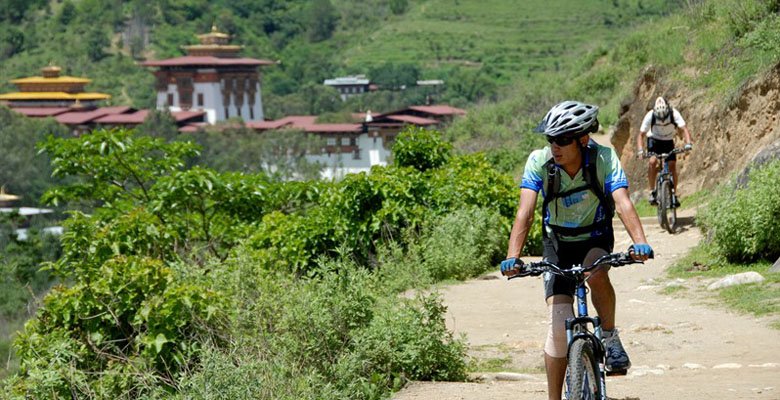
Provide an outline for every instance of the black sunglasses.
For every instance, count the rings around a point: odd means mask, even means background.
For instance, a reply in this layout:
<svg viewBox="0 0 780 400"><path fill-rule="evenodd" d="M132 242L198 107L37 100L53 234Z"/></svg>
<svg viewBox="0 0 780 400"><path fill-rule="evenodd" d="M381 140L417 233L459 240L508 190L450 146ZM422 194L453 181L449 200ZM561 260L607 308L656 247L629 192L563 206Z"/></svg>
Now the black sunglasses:
<svg viewBox="0 0 780 400"><path fill-rule="evenodd" d="M552 137L548 136L547 141L551 144L555 143L556 145L561 146L567 146L574 142L577 138L570 136L556 137Z"/></svg>

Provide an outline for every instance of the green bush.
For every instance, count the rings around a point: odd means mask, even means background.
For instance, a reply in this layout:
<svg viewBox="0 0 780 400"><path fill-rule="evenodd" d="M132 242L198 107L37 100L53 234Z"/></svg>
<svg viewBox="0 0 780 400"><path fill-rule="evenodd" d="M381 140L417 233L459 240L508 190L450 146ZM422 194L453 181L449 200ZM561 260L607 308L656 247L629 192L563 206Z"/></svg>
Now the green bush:
<svg viewBox="0 0 780 400"><path fill-rule="evenodd" d="M777 190L777 178L780 174L780 159L750 172L746 188L736 189L727 184L721 191L698 215L697 219L702 227L707 233L709 239L724 256L733 261L750 261L763 258L774 261L780 254L780 194Z"/></svg>
<svg viewBox="0 0 780 400"><path fill-rule="evenodd" d="M197 359L201 338L222 331L222 299L214 292L176 277L172 270L149 258L116 256L94 269L84 269L72 275L73 285L55 287L44 300L45 305L27 325L15 342L21 360L20 371L25 379L14 388L14 392L35 397L35 393L56 393L58 397L99 397L138 396L150 390L150 386L175 388L179 374L192 368Z"/></svg>
<svg viewBox="0 0 780 400"><path fill-rule="evenodd" d="M496 265L505 257L508 232L505 225L495 211L479 208L468 208L455 211L440 217L431 223L418 245L421 258L421 267L428 271L435 281L447 279L465 279L475 276Z"/></svg>
<svg viewBox="0 0 780 400"><path fill-rule="evenodd" d="M431 296L410 300L385 290L383 281L366 269L345 261L323 261L310 274L317 279L298 280L289 274L269 273L258 268L257 253L238 249L236 257L214 267L215 277L207 282L232 302L229 310L232 338L228 347L207 346L199 369L180 380L178 397L183 398L218 398L217 393L242 398L275 399L370 399L383 397L389 389L398 388L404 377L411 379L463 379L465 374L464 345L447 331L444 321L444 309L439 298Z"/></svg>
<svg viewBox="0 0 780 400"><path fill-rule="evenodd" d="M439 167L444 164L450 157L452 145L443 140L440 133L422 128L410 127L398 135L393 146L393 157L394 165L401 167L411 166L421 171Z"/></svg>

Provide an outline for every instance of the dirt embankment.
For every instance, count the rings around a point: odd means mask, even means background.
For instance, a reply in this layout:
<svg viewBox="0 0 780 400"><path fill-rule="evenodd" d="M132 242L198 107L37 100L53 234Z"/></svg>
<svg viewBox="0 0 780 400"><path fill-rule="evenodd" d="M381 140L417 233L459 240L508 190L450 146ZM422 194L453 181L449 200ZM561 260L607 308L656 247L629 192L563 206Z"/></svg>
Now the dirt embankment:
<svg viewBox="0 0 780 400"><path fill-rule="evenodd" d="M694 151L682 157L678 156L678 168L680 173L679 194L686 195L701 189L711 188L729 178L734 172L741 171L761 149L780 140L780 63L766 75L746 84L739 95L726 104L719 105L706 98L704 92L692 92L678 85L667 82L662 74L652 67L645 68L634 88L632 98L622 104L618 122L615 127L612 142L633 185L633 191L648 192L647 163L636 158L636 137L644 115L651 107L656 96L663 95L681 112L689 128L694 142ZM683 139L678 135L678 145Z"/></svg>

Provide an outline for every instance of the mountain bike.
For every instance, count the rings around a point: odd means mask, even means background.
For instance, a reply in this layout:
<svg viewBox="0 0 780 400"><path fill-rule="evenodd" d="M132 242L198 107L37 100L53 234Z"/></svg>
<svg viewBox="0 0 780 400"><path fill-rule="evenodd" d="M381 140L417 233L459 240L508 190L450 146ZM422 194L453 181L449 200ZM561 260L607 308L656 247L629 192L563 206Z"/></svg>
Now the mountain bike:
<svg viewBox="0 0 780 400"><path fill-rule="evenodd" d="M658 175L656 181L656 197L658 222L662 228L673 234L676 230L677 216L676 195L673 175L669 169L668 164L668 158L673 155L685 152L686 150L677 148L668 153L657 153L649 152L645 153L648 158L654 156L658 158L662 164L661 171Z"/></svg>
<svg viewBox="0 0 780 400"><path fill-rule="evenodd" d="M632 259L633 245L628 252L608 254L601 257L589 266L574 266L567 269L563 269L552 263L544 261L526 264L519 270L510 271L507 279L511 279L527 276L536 276L546 273L550 273L573 279L576 283L577 314L575 318L568 318L565 323L568 350L567 354L566 395L566 400L606 400L605 361L606 353L602 340L601 320L598 316L592 317L588 316L587 299L587 291L585 285L590 276L585 274L607 265L614 267L632 264L640 264L644 262ZM654 258L652 252L649 258Z"/></svg>

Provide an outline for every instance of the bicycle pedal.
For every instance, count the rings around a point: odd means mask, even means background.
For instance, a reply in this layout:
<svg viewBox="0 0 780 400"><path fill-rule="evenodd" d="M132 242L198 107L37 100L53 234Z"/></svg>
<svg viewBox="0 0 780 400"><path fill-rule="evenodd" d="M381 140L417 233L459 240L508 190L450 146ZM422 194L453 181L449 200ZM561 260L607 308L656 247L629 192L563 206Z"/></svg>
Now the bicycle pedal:
<svg viewBox="0 0 780 400"><path fill-rule="evenodd" d="M625 370L620 370L606 371L606 375L609 376L623 376L627 375L628 371L627 369L623 369Z"/></svg>

